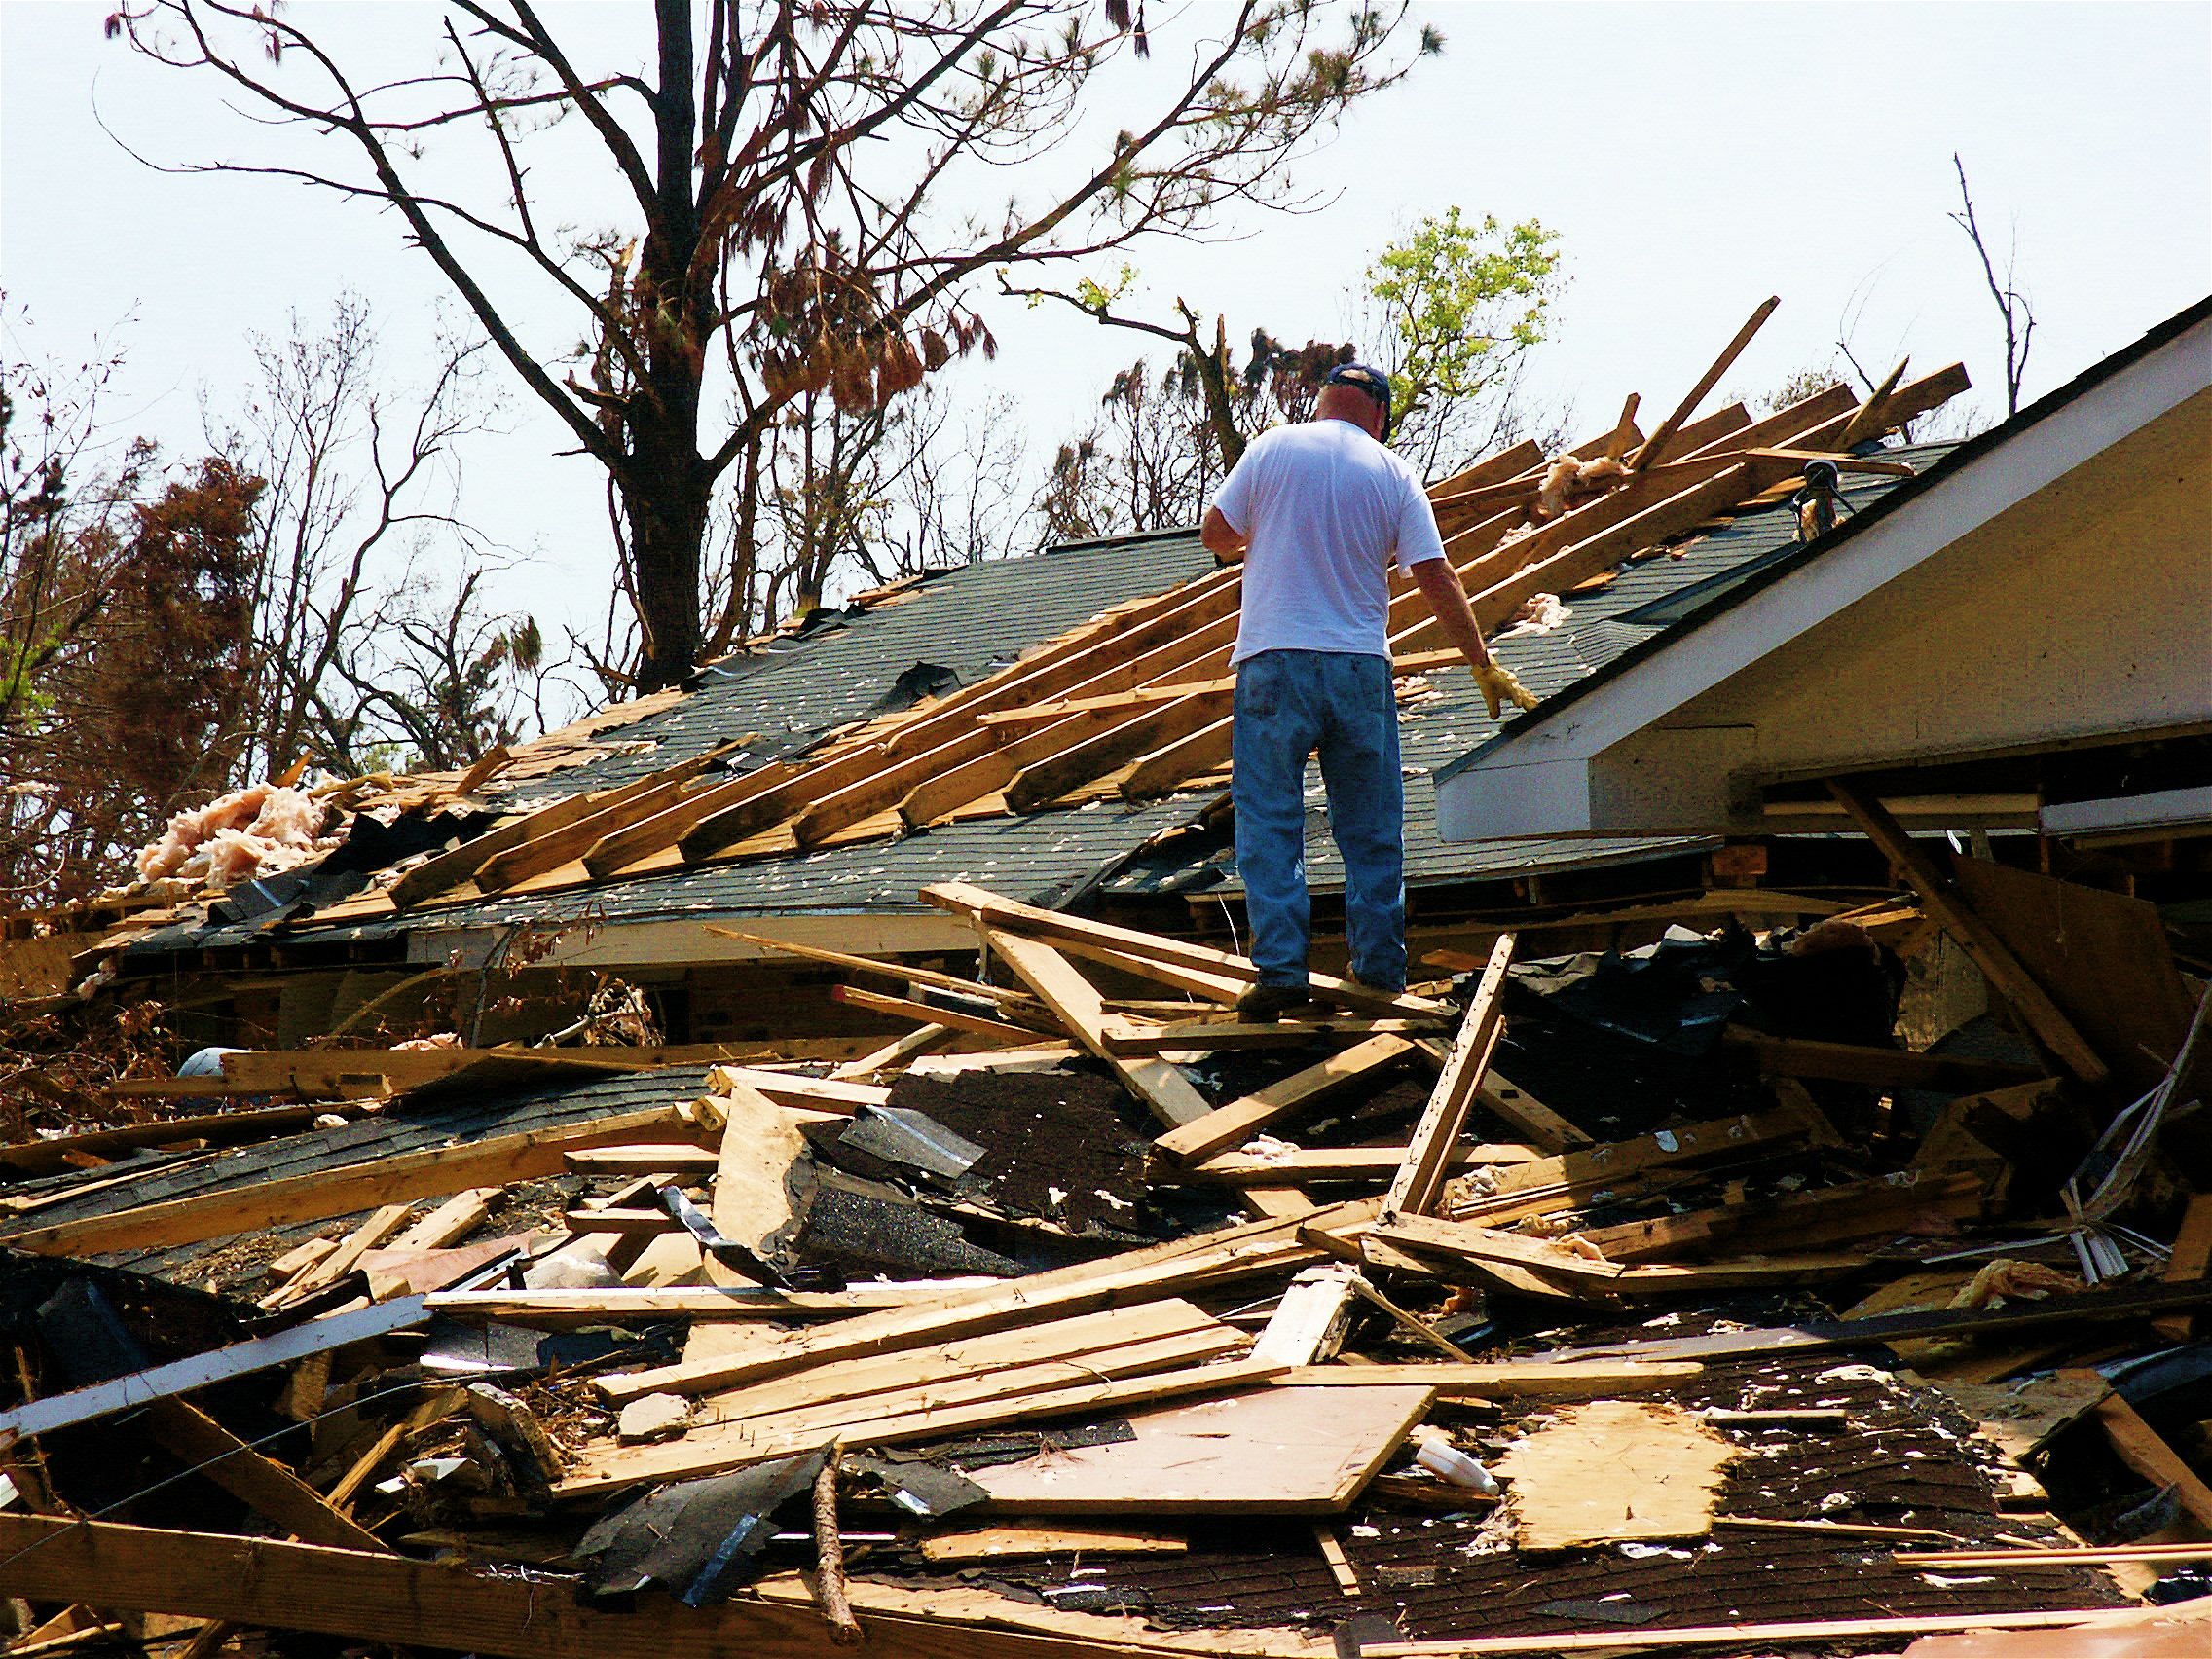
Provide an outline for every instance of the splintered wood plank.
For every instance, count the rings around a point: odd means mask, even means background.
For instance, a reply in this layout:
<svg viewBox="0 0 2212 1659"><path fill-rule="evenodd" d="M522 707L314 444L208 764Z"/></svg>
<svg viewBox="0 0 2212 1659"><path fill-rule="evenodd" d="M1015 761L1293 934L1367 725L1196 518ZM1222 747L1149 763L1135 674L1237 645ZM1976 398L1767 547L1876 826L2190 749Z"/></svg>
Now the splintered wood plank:
<svg viewBox="0 0 2212 1659"><path fill-rule="evenodd" d="M2091 1409L2117 1457L2155 1489L2172 1488L2179 1505L2198 1528L2212 1529L2212 1487L2118 1393L2108 1393ZM2063 1370L2058 1374L2062 1379L2075 1380L2079 1373ZM2090 1378L2079 1377L2084 1386Z"/></svg>
<svg viewBox="0 0 2212 1659"><path fill-rule="evenodd" d="M1862 830L1913 888L1929 915L1950 934L2039 1038L2072 1073L2085 1083L2101 1083L2111 1075L2108 1067L2063 1012L1984 919L1951 889L1926 852L1914 843L1885 807L1855 786L1830 779L1828 789Z"/></svg>
<svg viewBox="0 0 2212 1659"><path fill-rule="evenodd" d="M1663 459L1666 451L1690 415L1740 354L1781 303L1778 295L1762 302L1682 400L1629 461L1630 469L1637 472Z"/></svg>
<svg viewBox="0 0 2212 1659"><path fill-rule="evenodd" d="M800 1115L778 1105L745 1083L727 1079L715 1100L724 1117L709 1211L717 1231L766 1260L775 1261L792 1247L812 1197L814 1163L799 1126ZM756 1282L709 1255L703 1265L708 1283L734 1287Z"/></svg>
<svg viewBox="0 0 2212 1659"><path fill-rule="evenodd" d="M1671 1405L1603 1400L1562 1408L1549 1423L1510 1447L1493 1468L1509 1485L1508 1505L1516 1525L1516 1544L1524 1550L1548 1550L1625 1541L1703 1537L1712 1530L1714 1502L1735 1448L1693 1414Z"/></svg>
<svg viewBox="0 0 2212 1659"><path fill-rule="evenodd" d="M1456 1145L1468 1112L1501 1032L1504 982L1517 940L1510 932L1499 937L1400 1166L1384 1198L1383 1214L1423 1213L1433 1208L1442 1191L1453 1148ZM1551 1137L1548 1124L1545 1133L1530 1135L1540 1145Z"/></svg>
<svg viewBox="0 0 2212 1659"><path fill-rule="evenodd" d="M971 1472L997 1509L1014 1513L1176 1514L1228 1513L1330 1514L1346 1509L1428 1410L1434 1395L1427 1386L1399 1385L1352 1390L1280 1386L1187 1406L1129 1416L1134 1441L1055 1451L1050 1456Z"/></svg>

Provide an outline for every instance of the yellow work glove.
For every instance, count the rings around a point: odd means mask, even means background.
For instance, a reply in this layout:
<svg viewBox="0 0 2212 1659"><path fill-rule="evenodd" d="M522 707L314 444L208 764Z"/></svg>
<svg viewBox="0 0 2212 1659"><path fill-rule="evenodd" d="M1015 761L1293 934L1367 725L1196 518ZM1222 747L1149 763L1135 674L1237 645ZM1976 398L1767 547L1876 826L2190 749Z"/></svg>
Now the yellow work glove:
<svg viewBox="0 0 2212 1659"><path fill-rule="evenodd" d="M1493 660L1472 668L1473 677L1484 698L1489 715L1493 719L1498 719L1504 702L1510 702L1524 711L1534 710L1540 700L1520 683L1516 675Z"/></svg>

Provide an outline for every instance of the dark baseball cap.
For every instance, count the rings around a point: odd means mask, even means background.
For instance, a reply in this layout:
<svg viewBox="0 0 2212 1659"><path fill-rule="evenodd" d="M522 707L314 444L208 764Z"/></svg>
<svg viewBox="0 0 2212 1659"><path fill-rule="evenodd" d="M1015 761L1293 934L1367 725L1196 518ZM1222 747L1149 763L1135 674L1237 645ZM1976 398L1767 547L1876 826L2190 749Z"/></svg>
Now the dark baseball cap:
<svg viewBox="0 0 2212 1659"><path fill-rule="evenodd" d="M1374 367L1356 362L1339 364L1326 375L1324 385L1353 387L1363 391L1380 405L1382 417L1382 438L1386 441L1389 435L1392 398L1387 377Z"/></svg>

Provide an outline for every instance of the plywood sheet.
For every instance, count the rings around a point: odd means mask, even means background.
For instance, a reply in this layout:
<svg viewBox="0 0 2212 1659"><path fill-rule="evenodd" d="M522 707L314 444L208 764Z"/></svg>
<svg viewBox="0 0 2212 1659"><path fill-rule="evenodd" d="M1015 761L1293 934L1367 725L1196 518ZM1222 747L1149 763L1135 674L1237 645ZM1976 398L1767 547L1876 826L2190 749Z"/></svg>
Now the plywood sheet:
<svg viewBox="0 0 2212 1659"><path fill-rule="evenodd" d="M1336 1513L1348 1505L1428 1409L1434 1391L1423 1385L1352 1389L1276 1386L1246 1393L1131 1416L1134 1440L1048 1453L1019 1463L971 1472L999 1510L1033 1513Z"/></svg>
<svg viewBox="0 0 2212 1659"><path fill-rule="evenodd" d="M2174 965L2164 927L2155 906L2143 901L1976 859L1955 860L1955 875L1968 902L2120 1076L2144 1089L2156 1083L2178 1051L2194 1008Z"/></svg>
<svg viewBox="0 0 2212 1659"><path fill-rule="evenodd" d="M1676 1406L1617 1401L1598 1401L1563 1409L1543 1426L1511 1447L1495 1465L1494 1474L1509 1483L1508 1503L1516 1524L1516 1542L1522 1549L1542 1550L1619 1541L1698 1537L1711 1532L1713 1502L1735 1448L1697 1418Z"/></svg>

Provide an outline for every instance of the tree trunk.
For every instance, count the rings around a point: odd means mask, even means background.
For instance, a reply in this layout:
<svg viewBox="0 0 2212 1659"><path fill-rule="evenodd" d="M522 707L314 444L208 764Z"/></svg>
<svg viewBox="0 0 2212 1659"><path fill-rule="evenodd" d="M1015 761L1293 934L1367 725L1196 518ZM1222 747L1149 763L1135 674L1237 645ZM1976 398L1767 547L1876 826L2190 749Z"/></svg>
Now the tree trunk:
<svg viewBox="0 0 2212 1659"><path fill-rule="evenodd" d="M701 651L701 563L711 489L704 462L695 453L659 459L641 452L636 463L643 487L624 493L643 637L635 684L641 694L680 684L692 672Z"/></svg>

